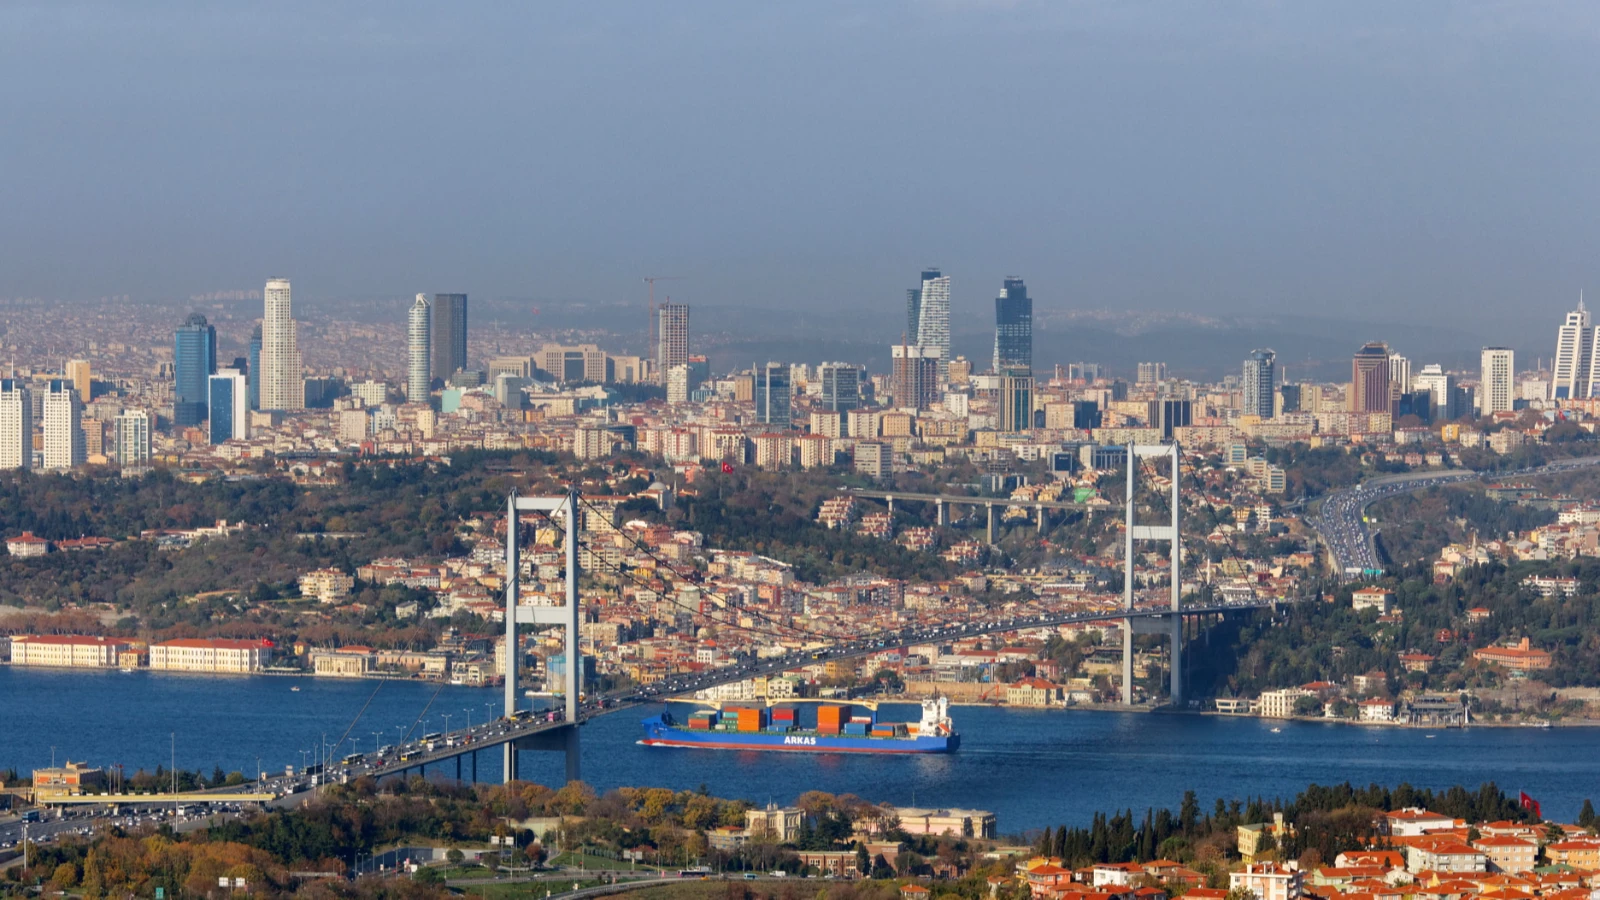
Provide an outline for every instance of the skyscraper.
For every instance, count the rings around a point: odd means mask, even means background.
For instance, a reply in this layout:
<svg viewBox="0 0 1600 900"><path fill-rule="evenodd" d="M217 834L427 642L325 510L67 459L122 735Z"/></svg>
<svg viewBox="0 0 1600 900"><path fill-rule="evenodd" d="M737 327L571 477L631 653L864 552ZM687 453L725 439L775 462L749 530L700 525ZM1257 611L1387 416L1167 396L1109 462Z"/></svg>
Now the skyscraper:
<svg viewBox="0 0 1600 900"><path fill-rule="evenodd" d="M790 367L784 364L771 362L755 370L754 398L757 419L760 423L787 429L791 426L792 414L792 385Z"/></svg>
<svg viewBox="0 0 1600 900"><path fill-rule="evenodd" d="M176 329L174 351L174 426L185 427L196 425L205 419L208 402L207 393L207 380L216 369L216 337L214 327L208 324L204 315L194 312Z"/></svg>
<svg viewBox="0 0 1600 900"><path fill-rule="evenodd" d="M1264 420L1273 418L1275 411L1276 368L1274 351L1269 349L1256 349L1243 363L1242 379L1243 399L1240 414L1257 416Z"/></svg>
<svg viewBox="0 0 1600 900"><path fill-rule="evenodd" d="M1023 369L1032 372L1032 303L1023 280L1009 275L1003 281L1003 287L995 302L996 322L993 368L997 374L1014 369Z"/></svg>
<svg viewBox="0 0 1600 900"><path fill-rule="evenodd" d="M468 296L463 293L436 293L433 298L431 313L430 367L432 379L447 381L452 373L467 367Z"/></svg>
<svg viewBox="0 0 1600 900"><path fill-rule="evenodd" d="M148 462L151 457L151 439L149 414L143 410L123 410L115 419L116 458L119 465L126 467Z"/></svg>
<svg viewBox="0 0 1600 900"><path fill-rule="evenodd" d="M20 379L0 379L0 469L31 469L33 462L33 412L31 395L26 382Z"/></svg>
<svg viewBox="0 0 1600 900"><path fill-rule="evenodd" d="M919 288L908 290L908 315L914 313L915 322L909 322L908 341L913 345L932 352L923 354L923 358L936 357L937 387L946 384L949 378L949 362L951 358L950 331L950 278L931 268L923 270Z"/></svg>
<svg viewBox="0 0 1600 900"><path fill-rule="evenodd" d="M819 366L820 394L821 407L825 410L839 412L847 412L861 406L860 383L861 371L859 367L844 363L823 363Z"/></svg>
<svg viewBox="0 0 1600 900"><path fill-rule="evenodd" d="M1514 351L1508 348L1498 347L1484 347L1481 356L1481 377L1478 393L1478 403L1481 416L1513 410Z"/></svg>
<svg viewBox="0 0 1600 900"><path fill-rule="evenodd" d="M432 311L426 295L418 293L409 312L408 323L408 365L407 398L410 402L426 402L429 396L433 371L430 365L430 344L436 332L432 324Z"/></svg>
<svg viewBox="0 0 1600 900"><path fill-rule="evenodd" d="M260 405L262 329L259 321L253 329L249 344L247 363L248 400L251 410L258 410Z"/></svg>
<svg viewBox="0 0 1600 900"><path fill-rule="evenodd" d="M1381 342L1368 342L1353 356L1352 379L1348 401L1348 411L1363 413L1391 412L1391 403L1389 383L1389 347Z"/></svg>
<svg viewBox="0 0 1600 900"><path fill-rule="evenodd" d="M249 431L248 385L245 375L234 369L225 369L211 376L209 380L209 406L208 439L211 444L220 444L231 439L248 439Z"/></svg>
<svg viewBox="0 0 1600 900"><path fill-rule="evenodd" d="M1462 413L1454 404L1455 384L1453 377L1444 371L1440 364L1428 364L1415 376L1414 383L1416 390L1424 390L1429 392L1433 410L1430 420L1434 421L1458 418Z"/></svg>
<svg viewBox="0 0 1600 900"><path fill-rule="evenodd" d="M927 409L937 404L940 396L939 367L940 358L935 349L903 343L892 346L892 364L891 389L896 406L915 409Z"/></svg>
<svg viewBox="0 0 1600 900"><path fill-rule="evenodd" d="M1595 344L1600 341L1600 331L1592 326L1590 316L1581 297L1577 308L1567 314L1563 323L1558 329L1557 343L1552 371L1552 396L1556 399L1574 399L1589 398L1593 389Z"/></svg>
<svg viewBox="0 0 1600 900"><path fill-rule="evenodd" d="M267 281L264 293L264 316L262 322L261 380L260 407L266 410L298 410L304 407L303 365L297 342L296 323L292 316L291 287L288 279L274 278Z"/></svg>
<svg viewBox="0 0 1600 900"><path fill-rule="evenodd" d="M43 406L44 468L48 470L66 470L85 464L87 456L84 435L81 423L82 406L73 383L63 378L49 380Z"/></svg>
<svg viewBox="0 0 1600 900"><path fill-rule="evenodd" d="M668 302L658 306L658 345L656 349L656 377L662 380L673 365L688 365L688 354L689 305Z"/></svg>
<svg viewBox="0 0 1600 900"><path fill-rule="evenodd" d="M998 430L1004 432L1026 431L1033 427L1033 396L1034 380L1030 370L1019 367L1003 370L1000 374L1000 404Z"/></svg>

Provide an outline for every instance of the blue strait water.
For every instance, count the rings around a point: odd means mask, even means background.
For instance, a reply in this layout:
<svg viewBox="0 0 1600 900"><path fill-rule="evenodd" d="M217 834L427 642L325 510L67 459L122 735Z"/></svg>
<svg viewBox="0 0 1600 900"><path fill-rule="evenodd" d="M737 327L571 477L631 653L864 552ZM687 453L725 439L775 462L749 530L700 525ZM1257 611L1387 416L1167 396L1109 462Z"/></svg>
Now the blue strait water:
<svg viewBox="0 0 1600 900"><path fill-rule="evenodd" d="M1185 789L1197 790L1205 809L1219 798L1291 796L1309 783L1410 784L1436 788L1493 781L1509 791L1523 790L1542 801L1546 816L1572 822L1585 797L1600 797L1600 732L1588 728L1413 730L1175 715L1011 710L959 706L951 711L963 741L959 753L946 756L842 756L641 747L639 721L659 708L607 715L583 727L583 777L599 791L626 785L695 789L704 784L716 796L785 802L814 789L907 805L974 807L997 812L1001 832L1014 833L1063 823L1086 824L1095 810L1177 806ZM496 690L422 684L265 676L224 678L140 673L60 671L0 666L0 767L24 771L69 759L134 770L168 764L174 741L180 768L252 771L300 764L324 738L332 744L349 731L336 756L393 742L423 714L423 732L460 727L495 713ZM559 754L523 753L520 777L555 785L564 777ZM498 781L500 757L492 751L480 754L478 776ZM913 719L913 708L889 708L885 718ZM438 771L453 778L453 764Z"/></svg>

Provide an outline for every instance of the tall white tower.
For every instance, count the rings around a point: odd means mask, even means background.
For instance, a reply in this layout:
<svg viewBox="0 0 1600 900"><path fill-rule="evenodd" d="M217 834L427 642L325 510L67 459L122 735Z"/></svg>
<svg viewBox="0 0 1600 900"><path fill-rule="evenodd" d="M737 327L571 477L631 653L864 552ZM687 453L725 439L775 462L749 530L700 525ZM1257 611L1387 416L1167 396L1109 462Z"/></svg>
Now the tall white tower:
<svg viewBox="0 0 1600 900"><path fill-rule="evenodd" d="M1563 323L1559 328L1552 373L1553 395L1556 399L1569 399L1588 398L1591 388L1592 356L1597 333L1591 326L1591 318L1580 295L1579 307L1567 314Z"/></svg>
<svg viewBox="0 0 1600 900"><path fill-rule="evenodd" d="M81 402L73 382L64 378L50 380L43 407L44 468L48 470L68 470L86 463L85 437L81 424Z"/></svg>
<svg viewBox="0 0 1600 900"><path fill-rule="evenodd" d="M20 379L0 379L0 469L31 469L33 461L32 398L26 382Z"/></svg>
<svg viewBox="0 0 1600 900"><path fill-rule="evenodd" d="M431 306L426 294L418 293L409 312L408 327L408 365L407 398L409 402L428 402L432 375L430 346L432 335Z"/></svg>
<svg viewBox="0 0 1600 900"><path fill-rule="evenodd" d="M274 278L267 281L264 292L264 314L262 325L260 408L264 410L298 410L304 407L304 388L301 355L298 348L296 324L292 316L290 283L288 279Z"/></svg>
<svg viewBox="0 0 1600 900"><path fill-rule="evenodd" d="M920 294L919 320L916 335L916 344L926 350L938 351L937 384L941 387L948 384L951 354L950 321L950 277L930 270L924 273Z"/></svg>
<svg viewBox="0 0 1600 900"><path fill-rule="evenodd" d="M1481 366L1481 379L1478 393L1480 414L1486 416L1499 412L1510 411L1513 407L1514 351L1508 348L1487 347L1482 349Z"/></svg>
<svg viewBox="0 0 1600 900"><path fill-rule="evenodd" d="M124 410L115 418L116 434L116 458L121 466L130 466L148 462L151 456L150 420L147 412L143 410Z"/></svg>

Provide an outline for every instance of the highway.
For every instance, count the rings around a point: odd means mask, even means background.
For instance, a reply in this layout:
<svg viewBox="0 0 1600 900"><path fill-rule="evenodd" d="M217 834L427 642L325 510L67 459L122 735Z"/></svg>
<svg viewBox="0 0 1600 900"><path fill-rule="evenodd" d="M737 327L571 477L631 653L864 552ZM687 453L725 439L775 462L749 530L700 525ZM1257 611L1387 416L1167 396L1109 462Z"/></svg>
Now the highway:
<svg viewBox="0 0 1600 900"><path fill-rule="evenodd" d="M1502 472L1446 471L1383 476L1331 493L1325 497L1316 517L1307 520L1328 547L1336 570L1346 579L1360 578L1366 570L1381 570L1374 539L1376 533L1365 520L1366 509L1380 500L1441 485L1461 483L1489 478L1502 479L1545 475L1600 464L1600 457L1582 457L1553 462L1540 467Z"/></svg>

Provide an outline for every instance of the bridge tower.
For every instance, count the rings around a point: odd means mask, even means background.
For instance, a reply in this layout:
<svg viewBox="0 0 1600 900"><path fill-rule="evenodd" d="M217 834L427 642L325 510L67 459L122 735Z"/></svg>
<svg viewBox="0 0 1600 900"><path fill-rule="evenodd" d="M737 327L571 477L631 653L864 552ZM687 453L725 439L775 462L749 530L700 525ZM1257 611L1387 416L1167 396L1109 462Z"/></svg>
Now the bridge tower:
<svg viewBox="0 0 1600 900"><path fill-rule="evenodd" d="M564 497L519 497L514 490L508 495L506 549L504 715L510 718L517 710L518 671L520 656L517 634L519 624L558 625L562 628L565 653L564 726L503 744L504 780L508 783L516 779L518 750L540 750L564 752L567 782L580 780L579 718L582 664L580 632L578 540L578 493L574 487ZM525 607L518 604L521 583L519 517L521 511L564 513L566 590L563 607Z"/></svg>
<svg viewBox="0 0 1600 900"><path fill-rule="evenodd" d="M1180 612L1181 578L1180 489L1180 449L1177 442L1163 445L1128 445L1125 518L1124 581L1124 609L1132 610L1134 595L1134 563L1136 543L1142 541L1168 541L1170 545L1171 614L1170 619L1171 652L1170 697L1173 706L1182 706L1183 699L1181 651L1183 634L1182 617ZM1135 502L1136 476L1139 458L1168 457L1171 463L1170 524L1136 525ZM1122 700L1127 706L1132 704L1134 618L1124 618L1123 624Z"/></svg>

